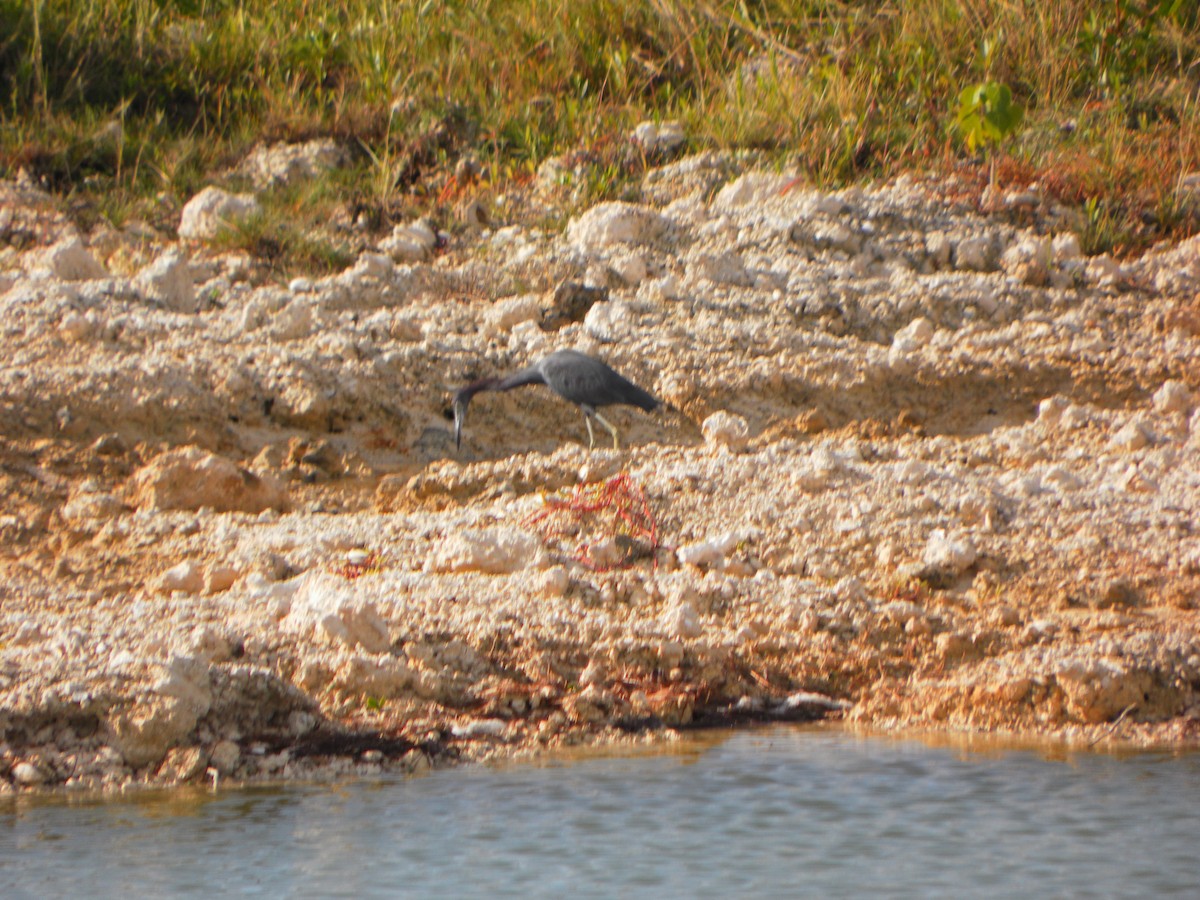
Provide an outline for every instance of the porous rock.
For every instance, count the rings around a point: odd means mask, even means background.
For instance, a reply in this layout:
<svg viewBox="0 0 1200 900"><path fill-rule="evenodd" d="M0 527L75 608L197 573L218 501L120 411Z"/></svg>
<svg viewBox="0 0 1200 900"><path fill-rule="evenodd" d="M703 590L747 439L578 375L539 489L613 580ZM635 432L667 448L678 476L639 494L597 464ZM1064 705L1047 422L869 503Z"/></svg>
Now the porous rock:
<svg viewBox="0 0 1200 900"><path fill-rule="evenodd" d="M193 197L183 208L178 232L181 239L206 240L217 236L223 230L230 228L252 216L258 214L261 208L257 200L250 194L233 194L210 185Z"/></svg>
<svg viewBox="0 0 1200 900"><path fill-rule="evenodd" d="M542 568L547 558L543 542L537 535L509 528L489 528L462 531L447 538L432 551L424 566L425 572L481 572L491 574L506 574L530 568Z"/></svg>
<svg viewBox="0 0 1200 900"><path fill-rule="evenodd" d="M172 311L189 313L195 312L197 307L193 281L186 256L177 249L164 252L152 263L140 271L134 281L136 287L149 299Z"/></svg>
<svg viewBox="0 0 1200 900"><path fill-rule="evenodd" d="M303 577L283 624L290 630L314 636L323 641L343 645L349 648L360 647L374 653L385 651L390 645L389 629L373 601L367 600L349 584L332 574L313 572Z"/></svg>
<svg viewBox="0 0 1200 900"><path fill-rule="evenodd" d="M229 460L195 447L186 447L161 454L134 475L131 485L134 505L160 510L210 508L217 511L259 512L265 509L284 509L287 505L287 491L271 476L254 474Z"/></svg>
<svg viewBox="0 0 1200 900"><path fill-rule="evenodd" d="M622 244L642 244L656 240L667 229L667 220L653 209L624 202L610 202L597 205L570 222L567 231L568 237L576 246L586 250L595 250Z"/></svg>
<svg viewBox="0 0 1200 900"><path fill-rule="evenodd" d="M584 319L584 329L588 335L603 343L612 343L620 340L628 334L633 326L632 315L627 303L613 300L594 304L588 311Z"/></svg>
<svg viewBox="0 0 1200 900"><path fill-rule="evenodd" d="M161 591L168 592L180 591L191 594L198 593L204 588L204 577L201 565L188 559L167 570L160 578L158 583Z"/></svg>
<svg viewBox="0 0 1200 900"><path fill-rule="evenodd" d="M702 424L701 429L706 441L711 444L724 446L734 451L742 450L748 443L750 434L749 425L743 417L726 411L720 410L706 417Z"/></svg>
<svg viewBox="0 0 1200 900"><path fill-rule="evenodd" d="M57 277L65 281L81 281L105 278L108 274L105 269L93 256L78 236L73 235L64 238L43 252L40 259L41 264L48 268Z"/></svg>
<svg viewBox="0 0 1200 900"><path fill-rule="evenodd" d="M656 123L649 121L645 121L636 126L631 136L633 141L643 146L646 150L665 154L673 152L681 146L686 137L683 127L678 121L671 121Z"/></svg>
<svg viewBox="0 0 1200 900"><path fill-rule="evenodd" d="M280 142L269 147L260 146L242 163L241 170L251 178L257 188L262 189L274 186L294 184L345 165L348 160L347 152L331 139L326 138L300 143L290 143Z"/></svg>
<svg viewBox="0 0 1200 900"><path fill-rule="evenodd" d="M1192 401L1192 394L1183 382L1176 380L1167 380L1153 395L1154 408L1162 414L1185 413L1190 409Z"/></svg>
<svg viewBox="0 0 1200 900"><path fill-rule="evenodd" d="M110 723L114 745L128 765L136 769L160 762L171 748L184 741L194 729L199 718L208 712L211 706L212 696L207 674L207 665L200 661L177 657L168 668L165 675L155 687L155 693L141 699L132 709L118 714Z"/></svg>
<svg viewBox="0 0 1200 900"><path fill-rule="evenodd" d="M925 566L953 573L960 573L969 568L977 559L978 553L973 543L969 539L949 537L944 530L936 529L930 536L926 544L922 558Z"/></svg>

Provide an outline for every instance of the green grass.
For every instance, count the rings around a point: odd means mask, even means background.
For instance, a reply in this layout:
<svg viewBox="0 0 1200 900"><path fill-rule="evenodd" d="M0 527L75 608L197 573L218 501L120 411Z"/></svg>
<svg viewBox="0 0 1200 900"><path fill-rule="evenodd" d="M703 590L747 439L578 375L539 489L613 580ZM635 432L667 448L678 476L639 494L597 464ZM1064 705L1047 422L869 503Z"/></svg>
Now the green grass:
<svg viewBox="0 0 1200 900"><path fill-rule="evenodd" d="M1125 252L1200 229L1196 212L1178 194L1179 177L1200 168L1200 25L1195 0L1166 2L986 0L849 3L826 0L494 0L452 2L381 0L0 0L0 175L25 169L91 215L173 224L166 212L237 163L256 142L334 136L357 155L351 171L331 176L308 204L294 204L293 228L328 221L339 208L379 229L421 211L448 221L454 202L480 186L458 183L453 168L466 155L481 162L487 189L522 183L551 155L580 150L590 162L584 200L622 196L649 162L630 150L622 136L642 118L679 118L686 125L690 148L752 148L801 169L817 186L830 187L907 172L985 171L953 128L959 94L968 85L992 80L1007 85L1026 113L1019 131L1001 148L1000 183L1037 181L1081 209L1091 200L1090 247Z"/></svg>

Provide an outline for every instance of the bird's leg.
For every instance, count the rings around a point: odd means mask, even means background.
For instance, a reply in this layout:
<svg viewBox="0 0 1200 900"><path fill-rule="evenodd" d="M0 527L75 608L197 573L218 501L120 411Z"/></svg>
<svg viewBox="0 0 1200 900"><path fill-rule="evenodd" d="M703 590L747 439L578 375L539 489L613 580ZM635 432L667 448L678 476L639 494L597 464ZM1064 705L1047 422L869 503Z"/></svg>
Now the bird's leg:
<svg viewBox="0 0 1200 900"><path fill-rule="evenodd" d="M599 413L595 413L595 418L609 431L613 438L613 446L615 450L620 450L618 430L610 423L602 417Z"/></svg>
<svg viewBox="0 0 1200 900"><path fill-rule="evenodd" d="M584 413L585 417L585 421L589 436L589 451L594 448L594 435L592 423L591 421L592 415L585 411Z"/></svg>

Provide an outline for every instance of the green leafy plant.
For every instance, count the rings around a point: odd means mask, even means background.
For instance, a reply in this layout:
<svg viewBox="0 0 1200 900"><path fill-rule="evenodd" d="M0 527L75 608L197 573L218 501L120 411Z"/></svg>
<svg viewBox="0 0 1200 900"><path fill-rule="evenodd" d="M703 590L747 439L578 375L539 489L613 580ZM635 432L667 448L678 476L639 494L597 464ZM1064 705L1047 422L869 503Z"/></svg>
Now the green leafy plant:
<svg viewBox="0 0 1200 900"><path fill-rule="evenodd" d="M1007 85L993 81L968 86L960 93L956 123L971 152L999 143L1017 130L1023 118L1024 112L1022 107L1013 103L1011 92Z"/></svg>
<svg viewBox="0 0 1200 900"><path fill-rule="evenodd" d="M993 81L967 86L960 94L956 120L956 125L972 153L982 149L986 153L988 147L998 145L1006 138L1015 132L1023 119L1024 111L1022 107L1013 103L1011 91L1007 85ZM995 186L995 157L989 159L989 186Z"/></svg>

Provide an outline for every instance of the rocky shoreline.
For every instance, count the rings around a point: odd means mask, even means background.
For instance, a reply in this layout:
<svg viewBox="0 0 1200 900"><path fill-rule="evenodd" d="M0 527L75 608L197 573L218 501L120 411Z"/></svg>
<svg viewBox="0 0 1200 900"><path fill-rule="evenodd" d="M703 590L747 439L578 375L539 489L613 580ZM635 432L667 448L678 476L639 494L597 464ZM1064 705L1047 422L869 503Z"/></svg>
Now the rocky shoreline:
<svg viewBox="0 0 1200 900"><path fill-rule="evenodd" d="M1075 742L1194 745L1200 732L1200 403L1200 238L1123 261L1081 255L1070 212L1032 186L979 200L977 188L912 180L827 193L719 154L684 158L648 172L635 202L604 203L571 217L566 229L485 225L476 212L450 233L420 221L395 228L337 276L280 280L261 262L209 243L222 226L253 209L254 197L209 189L182 210L177 240L138 225L81 232L46 195L22 181L0 184L0 301L4 354L0 372L0 790L93 789L402 769L591 741L657 739L694 722L839 717L867 726L1051 735ZM477 398L462 451L456 454L446 413L448 391L474 378L511 371L563 346L597 355L671 404L668 412L613 411L627 449L588 451L579 412L541 388ZM489 198L494 212L567 207L563 160L518 195ZM306 177L305 153L288 147L278 178ZM629 528L629 510L644 512L646 529ZM308 155L337 166L324 144Z"/></svg>

